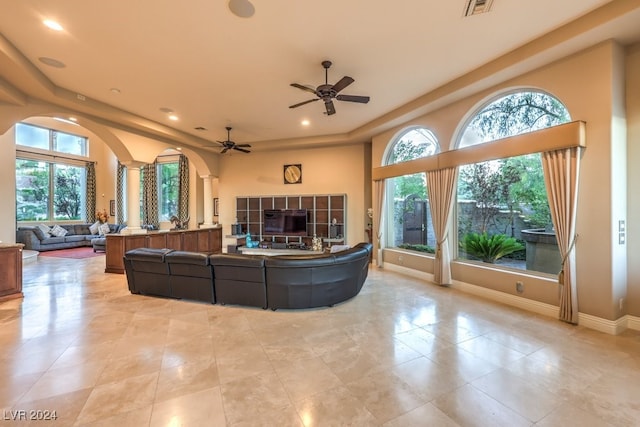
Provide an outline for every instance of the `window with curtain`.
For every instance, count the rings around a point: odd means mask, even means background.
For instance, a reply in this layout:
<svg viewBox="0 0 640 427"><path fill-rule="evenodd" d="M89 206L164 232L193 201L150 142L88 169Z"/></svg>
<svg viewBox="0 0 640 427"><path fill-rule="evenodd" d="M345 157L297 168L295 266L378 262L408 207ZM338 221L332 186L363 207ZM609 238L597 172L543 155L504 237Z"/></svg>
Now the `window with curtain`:
<svg viewBox="0 0 640 427"><path fill-rule="evenodd" d="M386 246L423 252L434 253L436 242L430 212L425 172L386 179L386 196L389 221L386 222L387 233ZM390 147L385 163L387 165L394 164L432 155L439 151L439 147L436 137L430 130L420 127L416 127L405 131L397 137Z"/></svg>
<svg viewBox="0 0 640 427"><path fill-rule="evenodd" d="M75 160L74 158L86 158L88 151L88 138L18 122L16 126L16 217L18 222L29 221L59 221L84 219L86 211L86 161ZM72 156L59 156L63 153Z"/></svg>
<svg viewBox="0 0 640 427"><path fill-rule="evenodd" d="M169 221L172 216L179 215L178 207L179 205L179 169L177 161L164 162L159 159L157 166L158 192L158 197L159 215L161 221Z"/></svg>
<svg viewBox="0 0 640 427"><path fill-rule="evenodd" d="M461 166L459 171L457 194L457 218L458 258L485 262L505 267L555 274L560 270L561 258L559 254L550 214L540 154L524 155ZM472 115L459 141L458 148L480 144L561 124L570 121L569 113L561 102L549 94L538 91L524 91L503 95L481 107L476 114Z"/></svg>

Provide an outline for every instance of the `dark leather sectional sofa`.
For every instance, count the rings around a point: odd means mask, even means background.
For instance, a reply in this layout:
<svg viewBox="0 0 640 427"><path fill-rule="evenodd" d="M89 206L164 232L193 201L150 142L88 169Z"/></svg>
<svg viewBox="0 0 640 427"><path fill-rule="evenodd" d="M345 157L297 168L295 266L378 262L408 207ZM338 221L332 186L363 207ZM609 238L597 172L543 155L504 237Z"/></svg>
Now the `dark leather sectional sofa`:
<svg viewBox="0 0 640 427"><path fill-rule="evenodd" d="M305 254L274 256L227 254L208 254L162 249L139 248L126 252L124 257L125 271L131 293L154 295L224 304L234 304L274 309L283 308L293 309L329 306L348 300L359 293L367 277L372 244L360 243L350 249L332 254L310 255Z"/></svg>

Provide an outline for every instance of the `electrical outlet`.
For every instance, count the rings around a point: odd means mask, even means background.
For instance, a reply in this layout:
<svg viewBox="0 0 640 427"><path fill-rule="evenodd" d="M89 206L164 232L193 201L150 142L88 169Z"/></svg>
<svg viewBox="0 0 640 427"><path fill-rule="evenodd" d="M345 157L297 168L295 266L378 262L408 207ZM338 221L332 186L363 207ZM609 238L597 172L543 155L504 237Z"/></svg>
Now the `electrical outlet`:
<svg viewBox="0 0 640 427"><path fill-rule="evenodd" d="M523 293L524 291L524 285L522 281L517 281L516 284L516 291L519 293Z"/></svg>

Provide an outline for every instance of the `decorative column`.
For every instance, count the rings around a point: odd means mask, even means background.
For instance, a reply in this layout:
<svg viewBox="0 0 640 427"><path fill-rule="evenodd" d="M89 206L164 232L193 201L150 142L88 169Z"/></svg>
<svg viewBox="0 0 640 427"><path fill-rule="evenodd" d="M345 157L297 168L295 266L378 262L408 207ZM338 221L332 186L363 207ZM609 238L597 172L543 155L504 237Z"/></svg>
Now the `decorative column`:
<svg viewBox="0 0 640 427"><path fill-rule="evenodd" d="M130 162L129 164L125 164L127 168L127 227L121 230L121 234L143 234L147 233L147 230L141 228L140 215L140 168L143 163L137 162Z"/></svg>
<svg viewBox="0 0 640 427"><path fill-rule="evenodd" d="M200 226L200 228L211 228L215 227L212 221L213 215L213 201L212 180L212 176L208 175L202 177L204 185L203 187L204 199L203 203L204 213L204 222Z"/></svg>

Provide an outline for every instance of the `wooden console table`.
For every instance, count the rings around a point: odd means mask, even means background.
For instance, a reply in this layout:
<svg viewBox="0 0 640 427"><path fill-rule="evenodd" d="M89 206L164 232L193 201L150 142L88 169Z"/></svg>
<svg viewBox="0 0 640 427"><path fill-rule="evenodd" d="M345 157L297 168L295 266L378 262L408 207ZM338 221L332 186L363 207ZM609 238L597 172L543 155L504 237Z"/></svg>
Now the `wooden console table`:
<svg viewBox="0 0 640 427"><path fill-rule="evenodd" d="M188 230L150 231L145 234L106 234L106 265L105 272L124 274L124 263L123 259L125 252L138 248L168 248L176 250L211 253L222 253L222 227L208 228Z"/></svg>
<svg viewBox="0 0 640 427"><path fill-rule="evenodd" d="M19 298L23 296L22 289L22 254L24 245L20 243L14 244L0 244L0 301L15 298Z"/></svg>

